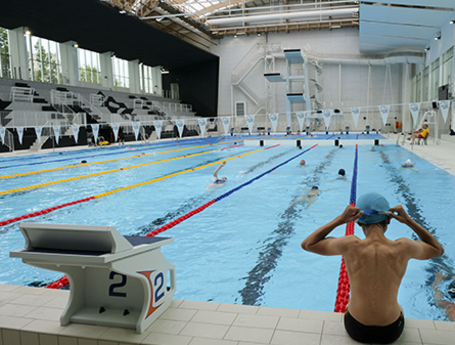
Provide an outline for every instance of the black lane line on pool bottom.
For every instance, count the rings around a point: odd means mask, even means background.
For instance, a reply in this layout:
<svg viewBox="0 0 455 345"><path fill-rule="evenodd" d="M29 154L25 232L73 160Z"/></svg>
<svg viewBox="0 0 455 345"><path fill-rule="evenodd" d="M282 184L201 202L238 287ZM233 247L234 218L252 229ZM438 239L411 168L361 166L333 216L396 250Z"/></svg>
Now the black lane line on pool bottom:
<svg viewBox="0 0 455 345"><path fill-rule="evenodd" d="M158 218L154 220L150 223L146 225L139 227L137 231L133 236L142 236L155 230L163 225L168 223L174 219L178 218L192 210L196 207L209 201L213 199L213 195L208 195L205 192L204 195L191 198L177 208L177 210L168 212L162 217ZM245 175L252 172L261 167L272 162L286 154L288 154L285 152L271 157L266 161L257 164L251 167L246 170Z"/></svg>
<svg viewBox="0 0 455 345"><path fill-rule="evenodd" d="M264 286L271 278L271 272L276 268L278 261L282 255L283 251L289 240L294 234L294 220L301 217L301 212L297 212L295 208L298 204L289 206L281 215L276 229L263 241L256 266L249 272L247 276L241 279L246 280L245 286L242 290L238 291L241 296L243 305L261 305L261 298L264 294ZM312 185L319 185L320 180L323 175L324 169L328 168L337 149L334 149L326 155L324 159L315 169L312 174L300 184L308 186L310 190Z"/></svg>
<svg viewBox="0 0 455 345"><path fill-rule="evenodd" d="M415 196L411 189L402 176L397 168L393 166L389 160L387 155L381 151L379 151L384 164L384 168L389 173L390 181L396 185L396 194L401 195L405 202L404 205L410 217L414 219L419 224L430 232L433 236L437 237L436 233L436 229L432 228L426 221L422 211L419 207ZM429 259L430 263L430 267L424 268L430 275L425 282L427 286L431 286L435 279L435 272L436 272L442 269L451 276L454 276L453 265L452 261L446 254L436 258ZM412 231L412 238L415 240L419 240L418 236Z"/></svg>

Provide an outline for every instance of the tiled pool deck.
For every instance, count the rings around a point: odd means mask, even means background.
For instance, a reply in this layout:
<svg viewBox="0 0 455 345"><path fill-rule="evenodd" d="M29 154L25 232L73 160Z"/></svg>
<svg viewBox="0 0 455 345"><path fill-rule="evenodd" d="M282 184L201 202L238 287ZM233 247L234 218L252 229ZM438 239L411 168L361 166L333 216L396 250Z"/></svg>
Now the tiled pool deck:
<svg viewBox="0 0 455 345"><path fill-rule="evenodd" d="M358 344L349 337L343 327L342 314L337 313L226 304L221 303L174 300L170 308L142 334L138 334L133 330L76 324L60 326L59 319L69 297L69 291L53 290L0 284L0 345L121 345L144 344L169 345L262 345L268 344L287 345L341 345ZM406 326L403 334L395 344L406 345L428 345L432 344L451 345L455 344L455 323L413 319L406 319ZM455 175L455 137L445 137L440 146L430 142L427 146L410 146L408 141L404 147Z"/></svg>

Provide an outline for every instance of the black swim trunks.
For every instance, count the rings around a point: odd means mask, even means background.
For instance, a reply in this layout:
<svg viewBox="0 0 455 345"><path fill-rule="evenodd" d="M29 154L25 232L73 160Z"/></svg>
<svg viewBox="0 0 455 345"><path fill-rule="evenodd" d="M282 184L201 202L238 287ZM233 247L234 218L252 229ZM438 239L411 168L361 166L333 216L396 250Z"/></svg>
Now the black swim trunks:
<svg viewBox="0 0 455 345"><path fill-rule="evenodd" d="M403 331L405 322L404 316L402 312L397 320L392 324L385 326L365 326L352 317L348 310L345 313L344 320L345 328L351 338L359 342L364 343L387 344L393 343L395 341L399 338Z"/></svg>
<svg viewBox="0 0 455 345"><path fill-rule="evenodd" d="M218 179L213 183L216 184L223 184L227 181L219 179Z"/></svg>

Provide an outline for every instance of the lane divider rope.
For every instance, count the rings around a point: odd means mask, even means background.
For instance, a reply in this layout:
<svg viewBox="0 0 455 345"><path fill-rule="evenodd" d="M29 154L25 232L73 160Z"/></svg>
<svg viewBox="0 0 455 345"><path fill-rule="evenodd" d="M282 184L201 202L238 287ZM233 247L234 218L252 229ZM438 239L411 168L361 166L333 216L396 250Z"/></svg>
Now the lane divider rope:
<svg viewBox="0 0 455 345"><path fill-rule="evenodd" d="M227 158L214 162L197 167L188 169L143 182L119 188L103 193L61 205L53 207L18 217L13 218L0 222L0 226L6 225L22 220L46 214L58 209L65 207L74 205L80 203L85 202L107 196L121 191L130 189L142 186L160 181L179 175L193 171L201 170L201 169L215 165L223 162L243 157L266 150L267 149L279 146L280 145L276 145L270 147L258 149L253 151Z"/></svg>
<svg viewBox="0 0 455 345"><path fill-rule="evenodd" d="M350 285L345 263L344 257L342 257L342 261L340 271L338 283L337 293L334 312L345 313L349 301ZM354 165L354 169L353 176L351 184L350 205L354 206L356 205L357 179L358 157L358 145L356 145L355 154ZM345 236L354 235L354 228L355 222L351 222L346 225L346 229Z"/></svg>
<svg viewBox="0 0 455 345"><path fill-rule="evenodd" d="M199 207L180 217L173 221L168 223L157 229L145 235L147 237L152 237L158 234L171 228L185 220L199 213L216 202L221 200L225 198L235 192L250 184L275 170L280 167L284 165L317 146L317 144L291 158L284 162L246 182L214 199ZM275 147L273 146L268 148Z"/></svg>

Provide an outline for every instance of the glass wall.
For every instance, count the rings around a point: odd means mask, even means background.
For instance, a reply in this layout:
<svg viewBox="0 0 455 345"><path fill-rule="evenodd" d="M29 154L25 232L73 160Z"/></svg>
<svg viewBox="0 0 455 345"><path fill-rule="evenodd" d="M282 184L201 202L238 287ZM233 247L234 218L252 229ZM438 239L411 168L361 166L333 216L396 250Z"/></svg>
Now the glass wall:
<svg viewBox="0 0 455 345"><path fill-rule="evenodd" d="M442 59L442 68L443 68L441 85L449 85L449 94L453 94L452 76L453 62L453 57L454 47L451 47L447 52L443 54Z"/></svg>
<svg viewBox="0 0 455 345"><path fill-rule="evenodd" d="M97 84L102 84L101 77L100 57L98 53L79 48L78 49L78 59L79 67L78 65L79 73L79 81Z"/></svg>
<svg viewBox="0 0 455 345"><path fill-rule="evenodd" d="M118 58L114 56L112 59L113 72L114 86L120 87L129 88L129 78L128 65L128 61L121 59Z"/></svg>
<svg viewBox="0 0 455 345"><path fill-rule="evenodd" d="M140 88L146 93L152 93L154 92L154 88L152 74L152 67L141 64L139 67L140 79Z"/></svg>
<svg viewBox="0 0 455 345"><path fill-rule="evenodd" d="M11 78L10 59L9 50L8 39L7 30L3 28L0 28L0 78Z"/></svg>
<svg viewBox="0 0 455 345"><path fill-rule="evenodd" d="M33 81L45 82L58 84L62 84L61 62L59 44L55 42L30 35L26 35L27 53L28 53L30 76Z"/></svg>

